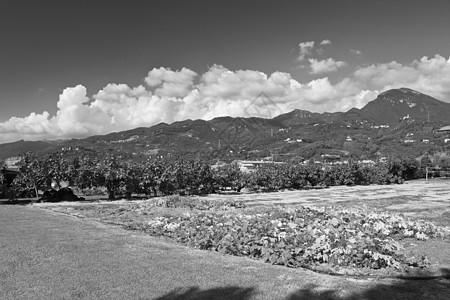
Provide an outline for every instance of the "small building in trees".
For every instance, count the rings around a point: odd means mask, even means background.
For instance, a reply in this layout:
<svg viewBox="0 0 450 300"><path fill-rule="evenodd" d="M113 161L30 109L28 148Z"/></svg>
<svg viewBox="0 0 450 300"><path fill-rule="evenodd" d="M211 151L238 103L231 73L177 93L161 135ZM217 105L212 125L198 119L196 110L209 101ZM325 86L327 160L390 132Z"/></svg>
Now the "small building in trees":
<svg viewBox="0 0 450 300"><path fill-rule="evenodd" d="M446 126L445 126L439 129L438 132L443 132L450 133L450 125Z"/></svg>
<svg viewBox="0 0 450 300"><path fill-rule="evenodd" d="M271 164L284 164L284 162L266 161L253 161L241 160L237 160L236 162L239 167L241 171L246 172L252 172L254 171L261 166Z"/></svg>
<svg viewBox="0 0 450 300"><path fill-rule="evenodd" d="M445 133L449 136L447 137L450 137L450 125L446 126L445 126L437 130L437 132L441 133Z"/></svg>
<svg viewBox="0 0 450 300"><path fill-rule="evenodd" d="M321 155L322 158L325 163L332 164L340 161L341 159L342 158L338 155L328 154L325 154Z"/></svg>

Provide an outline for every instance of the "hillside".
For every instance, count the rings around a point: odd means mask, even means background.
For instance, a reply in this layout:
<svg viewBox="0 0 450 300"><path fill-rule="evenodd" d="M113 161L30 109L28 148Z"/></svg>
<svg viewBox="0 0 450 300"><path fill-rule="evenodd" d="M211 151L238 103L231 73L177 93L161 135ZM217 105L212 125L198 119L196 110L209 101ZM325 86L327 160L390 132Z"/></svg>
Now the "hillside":
<svg viewBox="0 0 450 300"><path fill-rule="evenodd" d="M30 142L22 141L0 145L0 158L4 159L24 151L32 151L39 154L58 149L83 149L100 153L114 153L128 158L143 159L150 157L172 156L199 157L210 160L256 159L273 156L278 160L307 159L327 154L338 155L343 158L376 158L391 155L406 155L416 157L428 152L449 150L450 144L444 142L446 134L437 132L438 129L450 123L450 103L443 102L426 95L407 88L400 88L384 92L361 109L354 108L346 112L328 113L317 113L301 110L295 110L272 119L219 117L208 121L202 120L186 120L170 124L162 123L147 128L141 127L126 131L99 136L55 142L43 141Z"/></svg>
<svg viewBox="0 0 450 300"><path fill-rule="evenodd" d="M20 153L30 151L35 153L39 153L59 148L56 143L52 143L44 141L29 141L19 140L19 141L8 143L0 144L0 159L3 159L15 156Z"/></svg>

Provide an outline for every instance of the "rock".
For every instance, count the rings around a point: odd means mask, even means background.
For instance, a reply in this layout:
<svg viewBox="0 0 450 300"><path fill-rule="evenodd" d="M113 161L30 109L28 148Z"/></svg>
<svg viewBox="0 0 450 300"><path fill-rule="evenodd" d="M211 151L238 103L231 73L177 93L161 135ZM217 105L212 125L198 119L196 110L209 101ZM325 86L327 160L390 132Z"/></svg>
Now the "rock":
<svg viewBox="0 0 450 300"><path fill-rule="evenodd" d="M244 194L252 193L253 192L250 188L246 187L243 188L239 191Z"/></svg>
<svg viewBox="0 0 450 300"><path fill-rule="evenodd" d="M39 199L40 202L57 202L57 191L55 189L51 189L51 190L44 191L43 195Z"/></svg>
<svg viewBox="0 0 450 300"><path fill-rule="evenodd" d="M70 188L66 187L59 189L58 191L54 189L48 190L44 192L42 197L38 199L42 202L50 202L71 201L79 201L84 200L84 198L76 196Z"/></svg>

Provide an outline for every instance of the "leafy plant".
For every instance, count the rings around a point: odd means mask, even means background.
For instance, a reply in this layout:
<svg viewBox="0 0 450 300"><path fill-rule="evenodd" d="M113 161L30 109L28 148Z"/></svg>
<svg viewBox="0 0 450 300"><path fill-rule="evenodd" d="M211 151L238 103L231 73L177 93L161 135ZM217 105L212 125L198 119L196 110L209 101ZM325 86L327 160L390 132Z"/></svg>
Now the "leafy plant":
<svg viewBox="0 0 450 300"><path fill-rule="evenodd" d="M387 268L398 270L411 267L426 267L426 259L407 257L399 241L404 238L411 237L421 240L446 236L450 233L450 229L438 227L429 222L408 220L401 216L384 213L365 212L361 210L340 209L335 207L323 208L309 208L301 207L294 209L280 209L253 214L227 214L211 211L196 213L173 217L168 216L149 221L145 226L138 226L133 228L147 231L151 234L171 237L182 243L201 249L221 252L239 256L246 256L267 262L291 267L308 266L323 264L331 266L378 269Z"/></svg>

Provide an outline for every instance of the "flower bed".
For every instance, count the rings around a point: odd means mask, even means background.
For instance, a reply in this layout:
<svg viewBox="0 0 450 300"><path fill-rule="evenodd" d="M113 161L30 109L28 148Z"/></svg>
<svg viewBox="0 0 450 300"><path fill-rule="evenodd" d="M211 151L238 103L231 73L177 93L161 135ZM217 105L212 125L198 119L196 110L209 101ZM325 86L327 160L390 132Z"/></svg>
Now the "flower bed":
<svg viewBox="0 0 450 300"><path fill-rule="evenodd" d="M127 229L142 230L152 235L169 237L183 244L197 248L257 259L274 264L292 267L306 267L323 266L362 269L389 269L403 272L413 267L425 268L429 264L426 256L414 257L407 254L400 242L404 238L414 238L420 240L435 238L447 238L450 232L449 228L438 227L427 221L413 221L396 214L367 212L357 209L342 209L335 207L309 208L301 207L286 209L273 209L259 213L221 210L215 209L204 211L193 210L177 216L161 216L146 222L127 224Z"/></svg>

